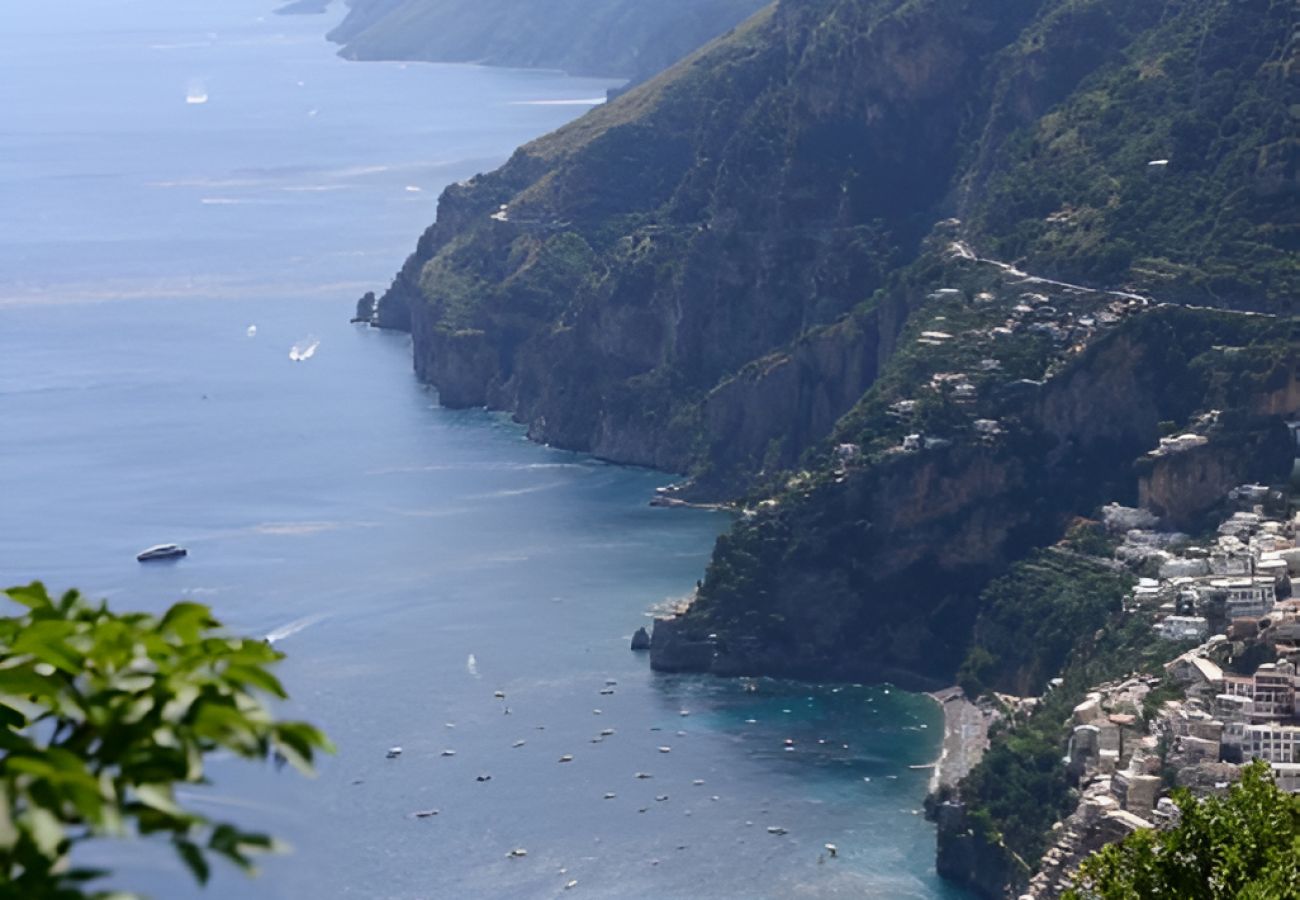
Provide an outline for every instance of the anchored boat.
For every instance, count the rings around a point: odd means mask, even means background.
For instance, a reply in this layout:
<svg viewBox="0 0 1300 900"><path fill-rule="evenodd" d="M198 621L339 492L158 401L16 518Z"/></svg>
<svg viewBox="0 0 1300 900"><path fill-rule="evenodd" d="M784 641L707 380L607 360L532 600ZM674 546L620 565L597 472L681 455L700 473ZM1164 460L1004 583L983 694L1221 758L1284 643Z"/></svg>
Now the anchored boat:
<svg viewBox="0 0 1300 900"><path fill-rule="evenodd" d="M176 544L160 544L148 548L140 552L137 556L137 560L141 562L178 558L186 556L188 551L183 547Z"/></svg>

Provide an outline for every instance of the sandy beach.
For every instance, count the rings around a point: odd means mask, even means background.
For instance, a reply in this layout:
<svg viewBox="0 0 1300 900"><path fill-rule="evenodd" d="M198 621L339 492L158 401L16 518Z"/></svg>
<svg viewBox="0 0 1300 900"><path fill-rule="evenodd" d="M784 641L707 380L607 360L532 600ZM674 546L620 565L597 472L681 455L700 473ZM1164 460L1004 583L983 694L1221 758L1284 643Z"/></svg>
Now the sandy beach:
<svg viewBox="0 0 1300 900"><path fill-rule="evenodd" d="M991 717L977 705L969 701L959 687L954 686L928 694L942 707L944 714L944 735L941 753L935 764L930 785L931 794L944 786L954 786L979 762L988 746L988 733Z"/></svg>

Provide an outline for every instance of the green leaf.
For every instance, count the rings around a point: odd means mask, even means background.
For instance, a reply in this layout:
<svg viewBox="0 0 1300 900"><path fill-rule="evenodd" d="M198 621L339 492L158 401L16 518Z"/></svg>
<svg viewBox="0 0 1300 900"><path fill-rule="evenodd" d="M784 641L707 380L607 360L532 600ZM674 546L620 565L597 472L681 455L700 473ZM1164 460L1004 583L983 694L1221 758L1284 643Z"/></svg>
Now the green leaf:
<svg viewBox="0 0 1300 900"><path fill-rule="evenodd" d="M10 587L3 592L14 601L24 606L34 610L47 608L51 606L52 602L42 582L33 582L29 585L20 587Z"/></svg>
<svg viewBox="0 0 1300 900"><path fill-rule="evenodd" d="M174 844L181 859L201 885L205 885L208 881L210 874L210 869L207 861L201 849L195 844L188 840L176 840Z"/></svg>
<svg viewBox="0 0 1300 900"><path fill-rule="evenodd" d="M204 605L186 601L174 604L164 615L159 624L159 631L173 634L188 642L196 641L204 630L219 627L219 623L213 617L210 609Z"/></svg>
<svg viewBox="0 0 1300 900"><path fill-rule="evenodd" d="M72 675L80 674L83 670L84 656L69 645L66 639L78 630L74 622L54 620L40 620L32 623L22 630L12 646L12 652L19 655L26 654Z"/></svg>
<svg viewBox="0 0 1300 900"><path fill-rule="evenodd" d="M24 818L28 831L33 841L44 856L52 860L57 860L60 856L60 848L65 836L62 824L52 812L42 807L33 807L26 812Z"/></svg>
<svg viewBox="0 0 1300 900"><path fill-rule="evenodd" d="M285 698L285 688L269 669L283 655L261 641L222 634L207 608L195 603L177 603L160 619L144 613L115 614L103 603L90 603L73 590L53 604L40 583L6 592L26 611L0 619L0 897L127 898L127 894L85 893L78 886L103 874L89 869L69 869L67 855L72 844L106 835L165 835L199 883L207 882L213 852L250 871L252 854L276 848L273 838L226 824L211 826L205 817L187 810L174 794L177 783L202 783L205 756L218 750L262 760L273 745L306 771L313 753L330 745L321 733L307 723L278 723L264 698ZM17 895L5 890L18 877L24 882ZM206 852L197 834L209 841Z"/></svg>
<svg viewBox="0 0 1300 900"><path fill-rule="evenodd" d="M19 729L26 726L28 722L28 717L22 712L7 703L4 697L0 695L0 727L15 729Z"/></svg>
<svg viewBox="0 0 1300 900"><path fill-rule="evenodd" d="M44 698L57 696L63 687L59 680L36 673L28 661L22 665L0 668L0 697L6 705L15 705L9 698L33 697Z"/></svg>
<svg viewBox="0 0 1300 900"><path fill-rule="evenodd" d="M172 816L183 816L184 812L175 801L169 786L157 784L142 784L134 787L134 795L139 802L151 808Z"/></svg>
<svg viewBox="0 0 1300 900"><path fill-rule="evenodd" d="M0 779L0 850L9 850L17 843L19 836L18 830L15 826L12 816L12 806L13 800L8 784Z"/></svg>
<svg viewBox="0 0 1300 900"><path fill-rule="evenodd" d="M264 669L256 665L231 665L226 668L225 674L227 678L237 683L253 686L280 699L286 699L287 695L279 680Z"/></svg>
<svg viewBox="0 0 1300 900"><path fill-rule="evenodd" d="M83 867L79 867L68 870L63 876L66 879L78 883L84 883L102 878L111 874L109 870Z"/></svg>

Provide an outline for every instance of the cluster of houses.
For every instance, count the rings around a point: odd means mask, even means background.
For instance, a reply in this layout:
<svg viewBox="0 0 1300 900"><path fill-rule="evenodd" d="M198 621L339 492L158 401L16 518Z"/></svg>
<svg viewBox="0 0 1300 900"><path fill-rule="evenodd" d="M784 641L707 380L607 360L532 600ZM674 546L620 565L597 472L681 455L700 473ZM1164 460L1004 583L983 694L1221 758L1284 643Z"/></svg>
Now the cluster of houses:
<svg viewBox="0 0 1300 900"><path fill-rule="evenodd" d="M1180 538L1175 541L1151 540L1140 527L1125 534L1126 546L1164 544L1147 558L1158 567L1159 577L1143 579L1134 590L1129 606L1135 613L1153 614L1156 633L1169 640L1201 642L1169 663L1166 672L1184 688L1185 700L1170 704L1160 723L1171 755L1176 762L1237 764L1257 758L1270 763L1280 786L1300 792L1300 676L1300 599L1292 598L1292 577L1300 577L1300 548L1296 548L1297 519L1270 518L1265 512L1270 490L1260 485L1243 485L1229 495L1241 508L1221 523L1213 540L1195 546ZM1250 674L1233 674L1230 669L1251 669Z"/></svg>
<svg viewBox="0 0 1300 900"><path fill-rule="evenodd" d="M1038 386L1042 382L1000 383L995 374L1002 369L1001 357L1014 336L1032 336L1044 339L1050 346L1048 365L1041 377L1047 378L1071 356L1083 350L1099 335L1152 303L1149 299L1131 294L1103 291L1034 277L1005 263L978 258L960 241L951 244L949 256L997 272L1001 281L996 290L985 290L974 293L951 287L939 288L928 295L931 301L953 301L952 315L935 315L914 338L917 345L932 348L950 347L962 351L947 363L960 365L965 371L935 372L924 390L945 397L960 406L973 408L987 389L996 383L1001 393L1017 387ZM893 452L918 452L948 445L951 440L917 431L905 434ZM973 420L974 440L990 444L1004 431L996 419L979 418ZM910 425L918 405L915 397L896 401L888 412L898 421Z"/></svg>
<svg viewBox="0 0 1300 900"><path fill-rule="evenodd" d="M1292 599L1292 578L1300 575L1300 550L1294 546L1300 522L1267 517L1261 504L1269 499L1267 489L1247 484L1230 495L1243 507L1223 522L1213 540L1194 545L1184 536L1158 532L1154 517L1140 510L1111 505L1103 513L1108 526L1125 537L1116 554L1159 575L1139 581L1125 607L1131 614L1151 616L1157 634L1172 641L1198 642L1165 665L1165 676L1143 675L1097 686L1073 711L1065 763L1080 784L1080 800L1074 812L1056 826L1055 839L1024 898L1056 898L1072 885L1073 873L1086 856L1134 831L1174 823L1179 812L1166 793L1171 786L1185 786L1199 796L1226 791L1240 776L1240 766L1253 760L1267 761L1280 788L1300 793L1300 599ZM1155 703L1151 693L1173 684L1181 696Z"/></svg>
<svg viewBox="0 0 1300 900"><path fill-rule="evenodd" d="M1074 811L1056 826L1054 842L1021 900L1041 900L1058 897L1071 887L1079 864L1097 850L1138 830L1175 824L1180 812L1167 795L1169 786L1185 786L1198 796L1225 792L1239 779L1241 764L1256 759L1268 761L1279 788L1300 793L1300 681L1295 664L1288 659L1259 665L1250 676L1228 674L1223 663L1260 645L1217 635L1169 663L1165 671L1185 689L1184 698L1164 701L1152 715L1150 698L1163 682L1159 676L1142 675L1097 686L1072 712L1072 731L1065 758L1068 769L1079 779L1080 799Z"/></svg>
<svg viewBox="0 0 1300 900"><path fill-rule="evenodd" d="M1206 762L1236 765L1256 759L1269 763L1280 788L1300 793L1300 707L1296 706L1300 685L1296 663L1288 658L1258 665L1250 676L1229 674L1215 659L1241 649L1225 636L1219 635L1169 664L1169 673L1185 686L1186 699L1169 703L1160 721L1171 759L1191 766ZM1288 623L1300 629L1300 615L1292 615Z"/></svg>
<svg viewBox="0 0 1300 900"><path fill-rule="evenodd" d="M1140 829L1175 820L1179 811L1165 795L1159 737L1148 730L1143 713L1150 693L1158 687L1159 677L1135 676L1126 680L1098 685L1072 713L1072 731L1065 758L1068 770L1079 779L1080 797L1074 811L1056 826L1054 840L1021 900L1043 900L1058 897L1072 886L1079 863L1102 847Z"/></svg>
<svg viewBox="0 0 1300 900"><path fill-rule="evenodd" d="M1140 579L1126 608L1153 616L1156 633L1173 641L1204 640L1212 633L1257 629L1291 617L1292 576L1300 576L1300 549L1295 545L1296 522L1268 518L1256 502L1267 498L1268 489L1248 484L1233 491L1232 498L1255 508L1235 512L1223 522L1213 540L1194 545L1185 535L1154 531L1154 520L1149 514L1112 505L1103 512L1109 526L1130 524L1116 553L1119 558L1143 564L1157 575Z"/></svg>

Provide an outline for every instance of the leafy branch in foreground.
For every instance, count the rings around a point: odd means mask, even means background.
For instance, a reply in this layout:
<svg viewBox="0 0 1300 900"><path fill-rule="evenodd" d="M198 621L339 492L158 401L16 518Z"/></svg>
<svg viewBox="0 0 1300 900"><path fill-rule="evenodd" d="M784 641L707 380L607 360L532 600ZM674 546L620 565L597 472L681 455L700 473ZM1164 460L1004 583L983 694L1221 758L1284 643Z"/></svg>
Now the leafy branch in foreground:
<svg viewBox="0 0 1300 900"><path fill-rule="evenodd" d="M1257 761L1244 769L1242 780L1225 798L1211 797L1199 800L1183 789L1173 795L1181 813L1178 825L1165 831L1138 830L1121 842L1107 846L1083 864L1074 889L1065 895L1068 900L1140 900L1144 898L1279 900L1300 896L1300 796L1288 795L1274 785L1268 765Z"/></svg>
<svg viewBox="0 0 1300 900"><path fill-rule="evenodd" d="M267 701L287 697L270 668L283 656L262 640L225 634L206 606L187 602L176 603L160 617L142 613L116 614L70 590L55 600L39 582L2 592L24 611L0 619L0 900L72 900L109 895L85 891L87 885L107 872L73 867L69 856L76 845L99 836L158 835L169 841L198 882L207 882L211 857L222 857L251 872L253 855L276 847L272 837L213 820L177 803L175 785L205 783L204 757L219 749L249 759L265 759L275 753L309 775L316 752L333 750L324 734L306 723L275 721Z"/></svg>

